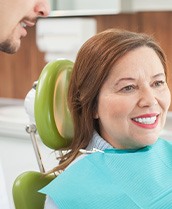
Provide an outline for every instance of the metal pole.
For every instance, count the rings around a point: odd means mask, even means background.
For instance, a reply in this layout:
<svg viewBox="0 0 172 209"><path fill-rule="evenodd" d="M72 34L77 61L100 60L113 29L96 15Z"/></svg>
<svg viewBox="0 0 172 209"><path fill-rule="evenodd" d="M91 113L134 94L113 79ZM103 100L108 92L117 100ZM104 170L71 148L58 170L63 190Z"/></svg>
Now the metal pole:
<svg viewBox="0 0 172 209"><path fill-rule="evenodd" d="M37 161L40 171L40 172L45 173L45 169L43 165L41 156L39 148L37 142L36 136L35 136L37 129L36 130L36 125L34 124L29 124L31 125L27 125L26 128L27 133L29 133L31 138L32 142L36 157Z"/></svg>

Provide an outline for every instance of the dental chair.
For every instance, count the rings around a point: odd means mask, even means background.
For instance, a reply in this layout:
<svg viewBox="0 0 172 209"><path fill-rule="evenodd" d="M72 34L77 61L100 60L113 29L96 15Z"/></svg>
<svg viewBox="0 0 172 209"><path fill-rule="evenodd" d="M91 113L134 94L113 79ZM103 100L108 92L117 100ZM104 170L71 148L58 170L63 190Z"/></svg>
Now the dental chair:
<svg viewBox="0 0 172 209"><path fill-rule="evenodd" d="M44 209L45 196L37 191L46 185L57 176L54 174L45 175L45 170L44 166L42 162L40 150L37 141L37 134L44 145L57 152L58 149L59 154L62 152L63 148L67 147L71 142L73 134L73 127L71 118L70 113L67 106L67 93L69 81L73 66L73 62L64 59L60 59L49 63L44 67L38 80L34 85L32 90L31 90L34 95L34 102L32 102L33 107L34 105L33 117L30 124L26 127L26 131L30 134L30 136L36 156L40 171L27 171L18 176L15 181L12 189L14 204L16 209Z"/></svg>

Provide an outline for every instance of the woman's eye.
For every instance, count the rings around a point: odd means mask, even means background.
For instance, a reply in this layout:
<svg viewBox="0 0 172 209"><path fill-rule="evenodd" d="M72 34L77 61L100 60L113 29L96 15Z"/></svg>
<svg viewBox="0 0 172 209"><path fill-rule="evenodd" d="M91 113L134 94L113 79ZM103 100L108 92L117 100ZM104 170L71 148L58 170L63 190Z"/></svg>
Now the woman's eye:
<svg viewBox="0 0 172 209"><path fill-rule="evenodd" d="M125 93L125 92L128 93L133 91L137 88L133 85L129 85L124 87L120 90Z"/></svg>
<svg viewBox="0 0 172 209"><path fill-rule="evenodd" d="M161 80L159 81L155 81L153 84L154 87L159 87L164 85L165 83L165 81Z"/></svg>

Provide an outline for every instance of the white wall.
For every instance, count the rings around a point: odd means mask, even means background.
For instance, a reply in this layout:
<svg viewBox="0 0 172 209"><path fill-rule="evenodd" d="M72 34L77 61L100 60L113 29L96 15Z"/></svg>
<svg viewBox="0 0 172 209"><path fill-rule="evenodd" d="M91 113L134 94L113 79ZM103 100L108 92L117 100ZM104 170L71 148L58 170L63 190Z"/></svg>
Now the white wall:
<svg viewBox="0 0 172 209"><path fill-rule="evenodd" d="M56 6L57 7L53 9L62 10L67 10L88 9L94 10L97 9L105 9L118 8L120 4L120 0L87 0L54 0L54 1L52 0L52 5Z"/></svg>
<svg viewBox="0 0 172 209"><path fill-rule="evenodd" d="M26 171L39 171L39 167L38 166L35 155L29 135L25 139L0 136L0 162L5 180L5 184L7 193L7 197L9 202L10 208L1 208L0 206L0 209L14 209L12 194L12 187L15 180L17 176ZM54 167L57 163L58 162L53 159L55 158L53 153L51 153L52 151L40 143L39 142L42 157L46 170L48 170Z"/></svg>
<svg viewBox="0 0 172 209"><path fill-rule="evenodd" d="M51 4L54 5L54 11L55 9L60 10L76 10L81 9L81 10L85 9L94 10L107 10L107 9L116 11L117 8L119 12L120 11L143 11L168 10L172 10L172 4L171 0L143 0L145 1L137 0L90 0L51 0Z"/></svg>

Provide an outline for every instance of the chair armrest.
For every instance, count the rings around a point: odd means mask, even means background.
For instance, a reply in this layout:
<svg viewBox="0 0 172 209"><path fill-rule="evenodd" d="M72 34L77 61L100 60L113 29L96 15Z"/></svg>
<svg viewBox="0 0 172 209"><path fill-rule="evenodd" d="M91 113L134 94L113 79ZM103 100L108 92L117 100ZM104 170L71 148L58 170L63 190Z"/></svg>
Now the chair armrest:
<svg viewBox="0 0 172 209"><path fill-rule="evenodd" d="M44 209L45 195L38 192L38 190L39 190L45 186L55 178L55 175L48 175L46 176L39 172L31 171L30 171L22 173L20 176L19 175L16 179L13 185L12 194L13 192L13 198L15 206L16 209Z"/></svg>

